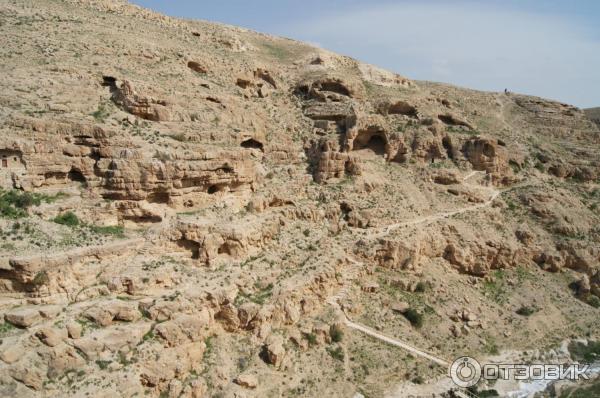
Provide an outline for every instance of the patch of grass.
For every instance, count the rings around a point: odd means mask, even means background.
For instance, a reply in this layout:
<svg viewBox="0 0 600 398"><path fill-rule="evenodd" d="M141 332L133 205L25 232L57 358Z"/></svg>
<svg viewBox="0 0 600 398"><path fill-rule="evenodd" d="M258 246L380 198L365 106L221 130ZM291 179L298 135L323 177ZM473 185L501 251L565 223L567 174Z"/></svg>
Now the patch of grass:
<svg viewBox="0 0 600 398"><path fill-rule="evenodd" d="M4 337L4 336L8 335L15 330L16 330L16 327L13 325L7 322L5 322L0 324L0 337Z"/></svg>
<svg viewBox="0 0 600 398"><path fill-rule="evenodd" d="M317 337L315 334L311 333L306 333L308 334L304 334L304 338L308 341L309 345L309 346L313 346L317 344Z"/></svg>
<svg viewBox="0 0 600 398"><path fill-rule="evenodd" d="M108 360L96 360L95 362L101 370L106 370L112 361Z"/></svg>
<svg viewBox="0 0 600 398"><path fill-rule="evenodd" d="M149 330L146 334L145 333L142 339L142 342L144 342L152 340L156 338L156 335L153 330Z"/></svg>
<svg viewBox="0 0 600 398"><path fill-rule="evenodd" d="M264 47L269 55L279 60L285 61L286 60L293 56L292 52L286 48L282 46L268 43L264 43Z"/></svg>
<svg viewBox="0 0 600 398"><path fill-rule="evenodd" d="M73 212L69 211L59 215L53 219L54 222L63 225L71 226L71 227L79 225L80 222L78 218Z"/></svg>
<svg viewBox="0 0 600 398"><path fill-rule="evenodd" d="M413 308L409 308L403 315L404 315L406 319L410 322L412 326L416 328L420 328L422 327L424 322L423 319L423 315Z"/></svg>
<svg viewBox="0 0 600 398"><path fill-rule="evenodd" d="M33 206L39 206L42 202L51 203L62 197L66 196L66 194L61 192L52 196L43 194L26 192L15 190L9 190L7 191L0 188L0 216L14 219L27 216L27 209Z"/></svg>
<svg viewBox="0 0 600 398"><path fill-rule="evenodd" d="M91 114L97 122L103 123L110 115L110 112L106 105L102 103L100 105L99 103L97 110L95 111Z"/></svg>
<svg viewBox="0 0 600 398"><path fill-rule="evenodd" d="M485 296L490 298L497 303L503 303L506 299L505 294L506 290L505 285L505 274L503 270L496 270L491 276L484 281L483 286L483 292Z"/></svg>
<svg viewBox="0 0 600 398"><path fill-rule="evenodd" d="M595 308L600 308L600 299L598 296L592 295L590 294L586 299L586 303Z"/></svg>
<svg viewBox="0 0 600 398"><path fill-rule="evenodd" d="M500 351L498 346L494 338L487 338L485 346L485 350L488 354L493 355L498 355Z"/></svg>
<svg viewBox="0 0 600 398"><path fill-rule="evenodd" d="M331 357L337 360L342 361L344 360L344 353L341 347L340 348L339 346L334 348L330 347L327 348L327 352L329 353Z"/></svg>
<svg viewBox="0 0 600 398"><path fill-rule="evenodd" d="M584 361L590 363L600 360L600 341L590 341L586 344L582 342L578 342L574 341L569 344L568 348L571 355L575 360L580 361Z"/></svg>
<svg viewBox="0 0 600 398"><path fill-rule="evenodd" d="M40 287L47 284L49 281L49 277L46 271L45 270L37 272L32 281L32 285L36 287Z"/></svg>
<svg viewBox="0 0 600 398"><path fill-rule="evenodd" d="M103 235L110 235L118 237L124 237L124 227L120 226L103 226L89 225L90 230L95 233Z"/></svg>
<svg viewBox="0 0 600 398"><path fill-rule="evenodd" d="M260 289L255 293L251 295L243 297L257 304L261 305L265 304L268 299L272 296L273 284L269 284L264 288Z"/></svg>

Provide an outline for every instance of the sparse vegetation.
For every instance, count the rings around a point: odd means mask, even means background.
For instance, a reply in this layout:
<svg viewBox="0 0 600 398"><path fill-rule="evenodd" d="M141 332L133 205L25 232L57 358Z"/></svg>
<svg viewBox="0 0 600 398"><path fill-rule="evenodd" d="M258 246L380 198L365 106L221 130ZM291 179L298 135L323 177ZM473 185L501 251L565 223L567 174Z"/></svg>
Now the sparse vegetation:
<svg viewBox="0 0 600 398"><path fill-rule="evenodd" d="M333 325L330 329L330 336L333 342L341 342L343 339L344 335L343 331L341 327L337 325Z"/></svg>
<svg viewBox="0 0 600 398"><path fill-rule="evenodd" d="M15 219L27 216L27 209L34 206L39 206L42 202L51 203L67 195L62 192L52 196L43 194L18 191L19 190L4 190L0 188L0 214L2 217Z"/></svg>
<svg viewBox="0 0 600 398"><path fill-rule="evenodd" d="M12 332L16 330L16 327L10 323L6 322L2 323L0 323L0 338L10 334Z"/></svg>
<svg viewBox="0 0 600 398"><path fill-rule="evenodd" d="M534 308L529 306L524 305L517 309L516 313L519 315L527 317L533 314L538 311Z"/></svg>
<svg viewBox="0 0 600 398"><path fill-rule="evenodd" d="M329 347L328 346L327 351L330 355L333 358L340 361L343 361L345 356L344 355L343 349L339 346L335 347Z"/></svg>
<svg viewBox="0 0 600 398"><path fill-rule="evenodd" d="M95 111L91 114L97 122L104 123L106 119L110 116L110 112L106 104L102 103L101 102L98 106L97 110Z"/></svg>
<svg viewBox="0 0 600 398"><path fill-rule="evenodd" d="M111 235L117 237L124 237L124 227L120 226L102 226L90 225L89 227L91 231L98 234L105 235Z"/></svg>
<svg viewBox="0 0 600 398"><path fill-rule="evenodd" d="M79 219L78 218L73 212L69 211L59 215L53 219L54 222L59 224L73 227L79 225L80 223Z"/></svg>
<svg viewBox="0 0 600 398"><path fill-rule="evenodd" d="M587 344L583 342L579 341L574 341L569 344L568 348L571 355L575 360L580 361L584 361L590 363L600 360L600 341L588 341Z"/></svg>

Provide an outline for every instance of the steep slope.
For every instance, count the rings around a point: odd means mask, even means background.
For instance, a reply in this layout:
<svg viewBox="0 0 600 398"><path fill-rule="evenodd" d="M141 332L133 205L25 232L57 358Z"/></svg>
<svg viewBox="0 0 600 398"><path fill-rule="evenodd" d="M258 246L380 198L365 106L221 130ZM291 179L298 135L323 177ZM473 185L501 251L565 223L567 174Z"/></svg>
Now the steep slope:
<svg viewBox="0 0 600 398"><path fill-rule="evenodd" d="M585 109L585 113L588 117L589 118L597 124L600 124L600 108L588 108L590 109Z"/></svg>
<svg viewBox="0 0 600 398"><path fill-rule="evenodd" d="M0 102L1 210L0 323L0 392L7 396L113 395L128 396L350 396L357 392L380 397L405 381L424 382L436 379L441 370L423 359L346 328L345 318L448 360L467 354L486 356L502 349L525 350L554 346L567 337L598 338L600 290L600 131L580 109L550 100L514 94L487 93L436 83L416 81L309 45L228 26L169 18L117 0L25 0L0 3Z"/></svg>

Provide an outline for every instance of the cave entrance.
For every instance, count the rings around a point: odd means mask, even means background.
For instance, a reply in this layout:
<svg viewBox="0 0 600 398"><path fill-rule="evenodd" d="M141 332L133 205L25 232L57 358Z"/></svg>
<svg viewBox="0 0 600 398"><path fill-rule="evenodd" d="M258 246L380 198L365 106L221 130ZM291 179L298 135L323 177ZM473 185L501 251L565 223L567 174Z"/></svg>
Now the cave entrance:
<svg viewBox="0 0 600 398"><path fill-rule="evenodd" d="M444 137L442 141L443 146L446 151L447 156L449 159L454 160L454 153L455 151L452 143L450 138L448 137Z"/></svg>
<svg viewBox="0 0 600 398"><path fill-rule="evenodd" d="M185 250L185 251L189 251L191 255L190 256L191 259L199 259L200 257L200 244L197 242L183 238L182 238L178 240L177 239L176 243L178 247Z"/></svg>
<svg viewBox="0 0 600 398"><path fill-rule="evenodd" d="M169 193L167 192L153 192L148 195L146 200L150 203L162 204L166 204L169 203L170 197Z"/></svg>
<svg viewBox="0 0 600 398"><path fill-rule="evenodd" d="M246 140L241 143L241 147L249 149L258 149L262 151L264 151L264 147L262 143L256 140L251 138Z"/></svg>
<svg viewBox="0 0 600 398"><path fill-rule="evenodd" d="M85 184L86 183L86 179L82 172L81 171L74 168L73 168L68 172L67 177L70 181L77 182Z"/></svg>
<svg viewBox="0 0 600 398"><path fill-rule="evenodd" d="M360 133L354 141L354 150L367 150L376 154L377 155L385 155L386 151L387 141L383 132L381 131L365 131L367 132Z"/></svg>

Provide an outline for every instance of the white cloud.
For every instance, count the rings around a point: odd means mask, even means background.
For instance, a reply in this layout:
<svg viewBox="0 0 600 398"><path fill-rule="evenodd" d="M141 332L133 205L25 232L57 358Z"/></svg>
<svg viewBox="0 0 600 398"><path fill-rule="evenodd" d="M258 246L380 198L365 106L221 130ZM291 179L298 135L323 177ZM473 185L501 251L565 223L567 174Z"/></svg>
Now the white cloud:
<svg viewBox="0 0 600 398"><path fill-rule="evenodd" d="M553 98L583 106L600 106L600 42L588 38L586 30L575 22L557 15L541 15L505 8L471 3L443 2L430 3L404 2L400 4L371 6L327 16L321 16L311 21L279 28L288 36L318 42L325 47L388 68L412 78L443 81L474 88L500 91L506 87L514 91Z"/></svg>

